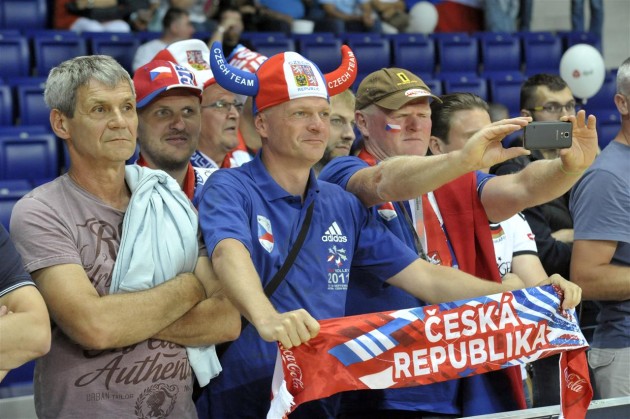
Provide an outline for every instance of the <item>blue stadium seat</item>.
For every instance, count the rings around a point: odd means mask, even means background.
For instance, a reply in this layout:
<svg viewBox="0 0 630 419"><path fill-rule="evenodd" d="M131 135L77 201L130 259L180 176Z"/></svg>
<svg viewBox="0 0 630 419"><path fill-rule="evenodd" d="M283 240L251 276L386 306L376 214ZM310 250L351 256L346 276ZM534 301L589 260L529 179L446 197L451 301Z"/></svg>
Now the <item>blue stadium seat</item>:
<svg viewBox="0 0 630 419"><path fill-rule="evenodd" d="M358 69L358 75L357 79L362 79L367 75L382 68L391 66L390 59L391 56L390 43L388 39L380 38L373 38L367 40L363 39L355 40L348 40L347 43L354 53L356 57Z"/></svg>
<svg viewBox="0 0 630 419"><path fill-rule="evenodd" d="M254 50L265 56L270 57L279 53L290 51L296 51L295 41L292 39L284 37L276 37L268 36L259 38L255 37L250 40L250 42Z"/></svg>
<svg viewBox="0 0 630 419"><path fill-rule="evenodd" d="M392 61L392 66L402 68L410 71L422 77L432 77L435 71L436 59L435 43L432 37L422 34L398 34L390 36L392 47L393 56Z"/></svg>
<svg viewBox="0 0 630 419"><path fill-rule="evenodd" d="M597 93L586 101L585 108L594 112L598 110L612 110L616 111L616 106L614 103L614 97L616 93L616 77L612 72L607 72L602 86Z"/></svg>
<svg viewBox="0 0 630 419"><path fill-rule="evenodd" d="M300 45L303 41L314 42L319 42L333 40L337 39L336 35L332 32L315 32L311 33L296 33L292 34L292 38Z"/></svg>
<svg viewBox="0 0 630 419"><path fill-rule="evenodd" d="M46 125L24 125L4 126L0 126L0 137L4 137L11 136L19 138L27 138L32 135L37 134L43 134L52 133L51 127L46 122Z"/></svg>
<svg viewBox="0 0 630 419"><path fill-rule="evenodd" d="M278 39L286 39L287 35L283 32L242 32L240 39L245 40L251 42L255 40L265 40L269 42L272 42Z"/></svg>
<svg viewBox="0 0 630 419"><path fill-rule="evenodd" d="M432 94L439 96L443 94L442 82L438 79L435 79L421 78L430 89Z"/></svg>
<svg viewBox="0 0 630 419"><path fill-rule="evenodd" d="M4 32L0 34L0 57L2 57L2 65L0 65L0 76L4 77L25 76L30 75L30 52L27 39L18 33Z"/></svg>
<svg viewBox="0 0 630 419"><path fill-rule="evenodd" d="M31 183L25 179L11 179L9 180L0 180L0 196L7 197L20 197L26 194L33 188Z"/></svg>
<svg viewBox="0 0 630 419"><path fill-rule="evenodd" d="M131 33L98 33L90 36L89 41L91 53L97 55L108 55L116 59L128 72L132 73L132 64L135 53L141 42Z"/></svg>
<svg viewBox="0 0 630 419"><path fill-rule="evenodd" d="M87 45L85 39L73 32L67 31L41 31L41 32L33 34L32 38L36 72L37 76L47 76L50 69L64 61L79 56L87 55Z"/></svg>
<svg viewBox="0 0 630 419"><path fill-rule="evenodd" d="M478 36L481 51L482 63L484 71L520 71L521 61L521 45L520 40L516 35L501 33L485 32Z"/></svg>
<svg viewBox="0 0 630 419"><path fill-rule="evenodd" d="M160 38L161 36L161 32L155 31L137 31L139 32L135 32L135 37L139 40L140 44L156 39Z"/></svg>
<svg viewBox="0 0 630 419"><path fill-rule="evenodd" d="M6 229L8 232L10 229L9 227L11 214L13 208L15 204L21 197L3 196L0 189L0 222ZM5 385L4 379L0 386L0 392L2 388L1 385ZM13 396L13 394L6 395L9 397Z"/></svg>
<svg viewBox="0 0 630 419"><path fill-rule="evenodd" d="M2 16L2 21L0 21L0 27L8 29L39 28L43 29L47 27L48 11L47 0L2 0L0 3L0 16Z"/></svg>
<svg viewBox="0 0 630 419"><path fill-rule="evenodd" d="M489 90L489 97L490 101L502 104L508 108L510 116L518 116L520 113L520 94L521 86L524 81L524 76L520 73L507 73L503 74L495 73L482 73L487 77Z"/></svg>
<svg viewBox="0 0 630 419"><path fill-rule="evenodd" d="M442 74L441 76L443 81L444 91L446 93L466 92L475 94L485 100L488 101L488 91L486 79L476 76L451 76Z"/></svg>
<svg viewBox="0 0 630 419"><path fill-rule="evenodd" d="M591 45L596 48L602 53L602 42L600 37L596 34L592 32L575 32L571 31L563 34L563 37L565 41L565 49L577 44L586 44Z"/></svg>
<svg viewBox="0 0 630 419"><path fill-rule="evenodd" d="M13 99L12 92L10 86L6 85L0 85L0 126L11 125L13 124Z"/></svg>
<svg viewBox="0 0 630 419"><path fill-rule="evenodd" d="M616 109L614 110L596 112L597 122L598 143L600 148L604 149L617 134L621 127L621 120L620 115Z"/></svg>
<svg viewBox="0 0 630 419"><path fill-rule="evenodd" d="M53 134L35 134L26 138L22 138L9 136L5 137L0 137L0 179L24 179L53 178L59 175L58 149L57 140Z"/></svg>
<svg viewBox="0 0 630 419"><path fill-rule="evenodd" d="M45 103L43 94L45 85L44 83L34 83L32 84L20 84L15 87L18 109L19 113L17 119L21 125L35 125L46 124L49 120L50 111Z"/></svg>
<svg viewBox="0 0 630 419"><path fill-rule="evenodd" d="M563 52L561 38L550 32L521 32L523 52L524 56L525 73L528 77L538 73L542 73L559 74L559 68L560 62Z"/></svg>
<svg viewBox="0 0 630 419"><path fill-rule="evenodd" d="M26 363L21 366L10 371L8 373L0 384L0 398L5 398L32 395L33 393L33 384L34 368L37 361L33 360ZM5 215L10 217L10 212L16 201L11 200L3 201L0 196L0 218L4 225L5 219ZM6 221L8 225L9 220L7 217ZM10 204L10 209L6 204Z"/></svg>
<svg viewBox="0 0 630 419"><path fill-rule="evenodd" d="M324 74L334 70L341 64L341 41L335 38L331 39L324 38L320 39L310 39L306 38L299 41L299 50L302 55L316 64Z"/></svg>
<svg viewBox="0 0 630 419"><path fill-rule="evenodd" d="M438 52L439 74L450 73L462 75L473 76L477 74L479 63L479 51L477 39L465 34L456 34L448 36L434 36Z"/></svg>
<svg viewBox="0 0 630 419"><path fill-rule="evenodd" d="M379 41L385 37L379 33L367 32L348 32L346 33L340 34L340 38L346 43L353 41L359 41L366 42Z"/></svg>

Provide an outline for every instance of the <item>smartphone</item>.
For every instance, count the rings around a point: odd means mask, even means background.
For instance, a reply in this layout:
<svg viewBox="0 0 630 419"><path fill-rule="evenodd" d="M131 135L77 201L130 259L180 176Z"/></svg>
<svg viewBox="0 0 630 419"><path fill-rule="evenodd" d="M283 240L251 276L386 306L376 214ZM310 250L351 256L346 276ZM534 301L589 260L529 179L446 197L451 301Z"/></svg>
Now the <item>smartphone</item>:
<svg viewBox="0 0 630 419"><path fill-rule="evenodd" d="M572 123L560 121L542 121L540 122L530 122L524 129L523 147L529 150L554 149L570 148L572 144Z"/></svg>

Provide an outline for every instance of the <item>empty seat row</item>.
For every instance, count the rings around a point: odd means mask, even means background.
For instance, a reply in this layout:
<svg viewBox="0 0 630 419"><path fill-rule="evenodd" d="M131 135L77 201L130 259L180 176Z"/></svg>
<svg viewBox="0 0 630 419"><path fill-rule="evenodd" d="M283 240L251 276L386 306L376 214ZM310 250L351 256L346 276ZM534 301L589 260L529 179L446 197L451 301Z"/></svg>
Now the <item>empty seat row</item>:
<svg viewBox="0 0 630 419"><path fill-rule="evenodd" d="M528 75L540 72L558 72L561 55L570 43L564 42L562 37L550 32L529 32L518 35L514 34L482 32L471 35L464 33L446 33L427 35L400 34L387 36L377 34L349 33L337 38L333 33L320 33L288 37L281 33L245 33L242 38L250 43L259 52L268 56L284 51L298 51L321 66L322 71L328 71L338 64L340 44L345 42L354 50L358 58L360 73L367 74L377 68L390 66L403 67L422 75L445 73L473 74L482 71L523 71ZM51 68L62 61L75 56L89 54L104 54L113 56L129 71L135 51L140 44L156 35L149 33L88 33L78 34L68 31L25 30L23 34L13 32L0 32L0 53L4 57L9 57L5 66L0 69L0 77L30 75L32 67L35 75L45 76ZM601 45L599 40L586 33L571 33L566 38ZM208 34L197 33L196 37L207 40Z"/></svg>
<svg viewBox="0 0 630 419"><path fill-rule="evenodd" d="M13 29L30 28L43 29L47 27L48 23L48 5L47 0L2 0L0 3L0 30L5 29Z"/></svg>
<svg viewBox="0 0 630 419"><path fill-rule="evenodd" d="M140 40L133 33L93 33L80 35L70 31L39 31L30 38L20 34L0 33L0 53L4 60L4 64L0 70L0 77L29 76L27 75L46 76L51 68L63 61L77 56L89 54L101 54L114 56L126 69L130 69L135 51L140 44Z"/></svg>

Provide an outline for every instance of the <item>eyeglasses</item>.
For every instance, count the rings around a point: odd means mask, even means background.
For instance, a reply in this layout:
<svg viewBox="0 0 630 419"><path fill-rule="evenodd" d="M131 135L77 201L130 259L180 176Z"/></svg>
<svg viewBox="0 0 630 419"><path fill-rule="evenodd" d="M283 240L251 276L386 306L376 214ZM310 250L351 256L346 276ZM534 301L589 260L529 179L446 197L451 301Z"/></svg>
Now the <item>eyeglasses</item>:
<svg viewBox="0 0 630 419"><path fill-rule="evenodd" d="M573 100L563 105L556 102L552 102L543 106L539 106L529 109L531 111L542 111L546 112L550 114L560 114L563 109L570 113L574 113L576 110L576 104Z"/></svg>
<svg viewBox="0 0 630 419"><path fill-rule="evenodd" d="M220 100L213 103L206 105L202 105L201 108L213 108L226 113L230 112L233 106L239 113L243 110L243 103L236 102L229 102L224 100Z"/></svg>

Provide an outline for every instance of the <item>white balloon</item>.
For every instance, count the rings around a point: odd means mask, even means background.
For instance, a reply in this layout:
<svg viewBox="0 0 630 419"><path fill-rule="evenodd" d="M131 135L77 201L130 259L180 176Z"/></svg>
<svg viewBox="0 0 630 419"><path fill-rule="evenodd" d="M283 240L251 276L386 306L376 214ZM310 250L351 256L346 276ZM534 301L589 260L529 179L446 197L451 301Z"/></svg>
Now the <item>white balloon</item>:
<svg viewBox="0 0 630 419"><path fill-rule="evenodd" d="M605 77L605 66L603 58L599 51L591 45L585 44L576 44L568 49L563 55L560 62L560 74L562 78L567 84L575 96L583 99L587 99L593 96L599 91L603 84Z"/></svg>
<svg viewBox="0 0 630 419"><path fill-rule="evenodd" d="M433 32L438 22L438 13L436 8L431 2L423 1L414 5L409 11L410 21L407 32L420 33L428 34Z"/></svg>

